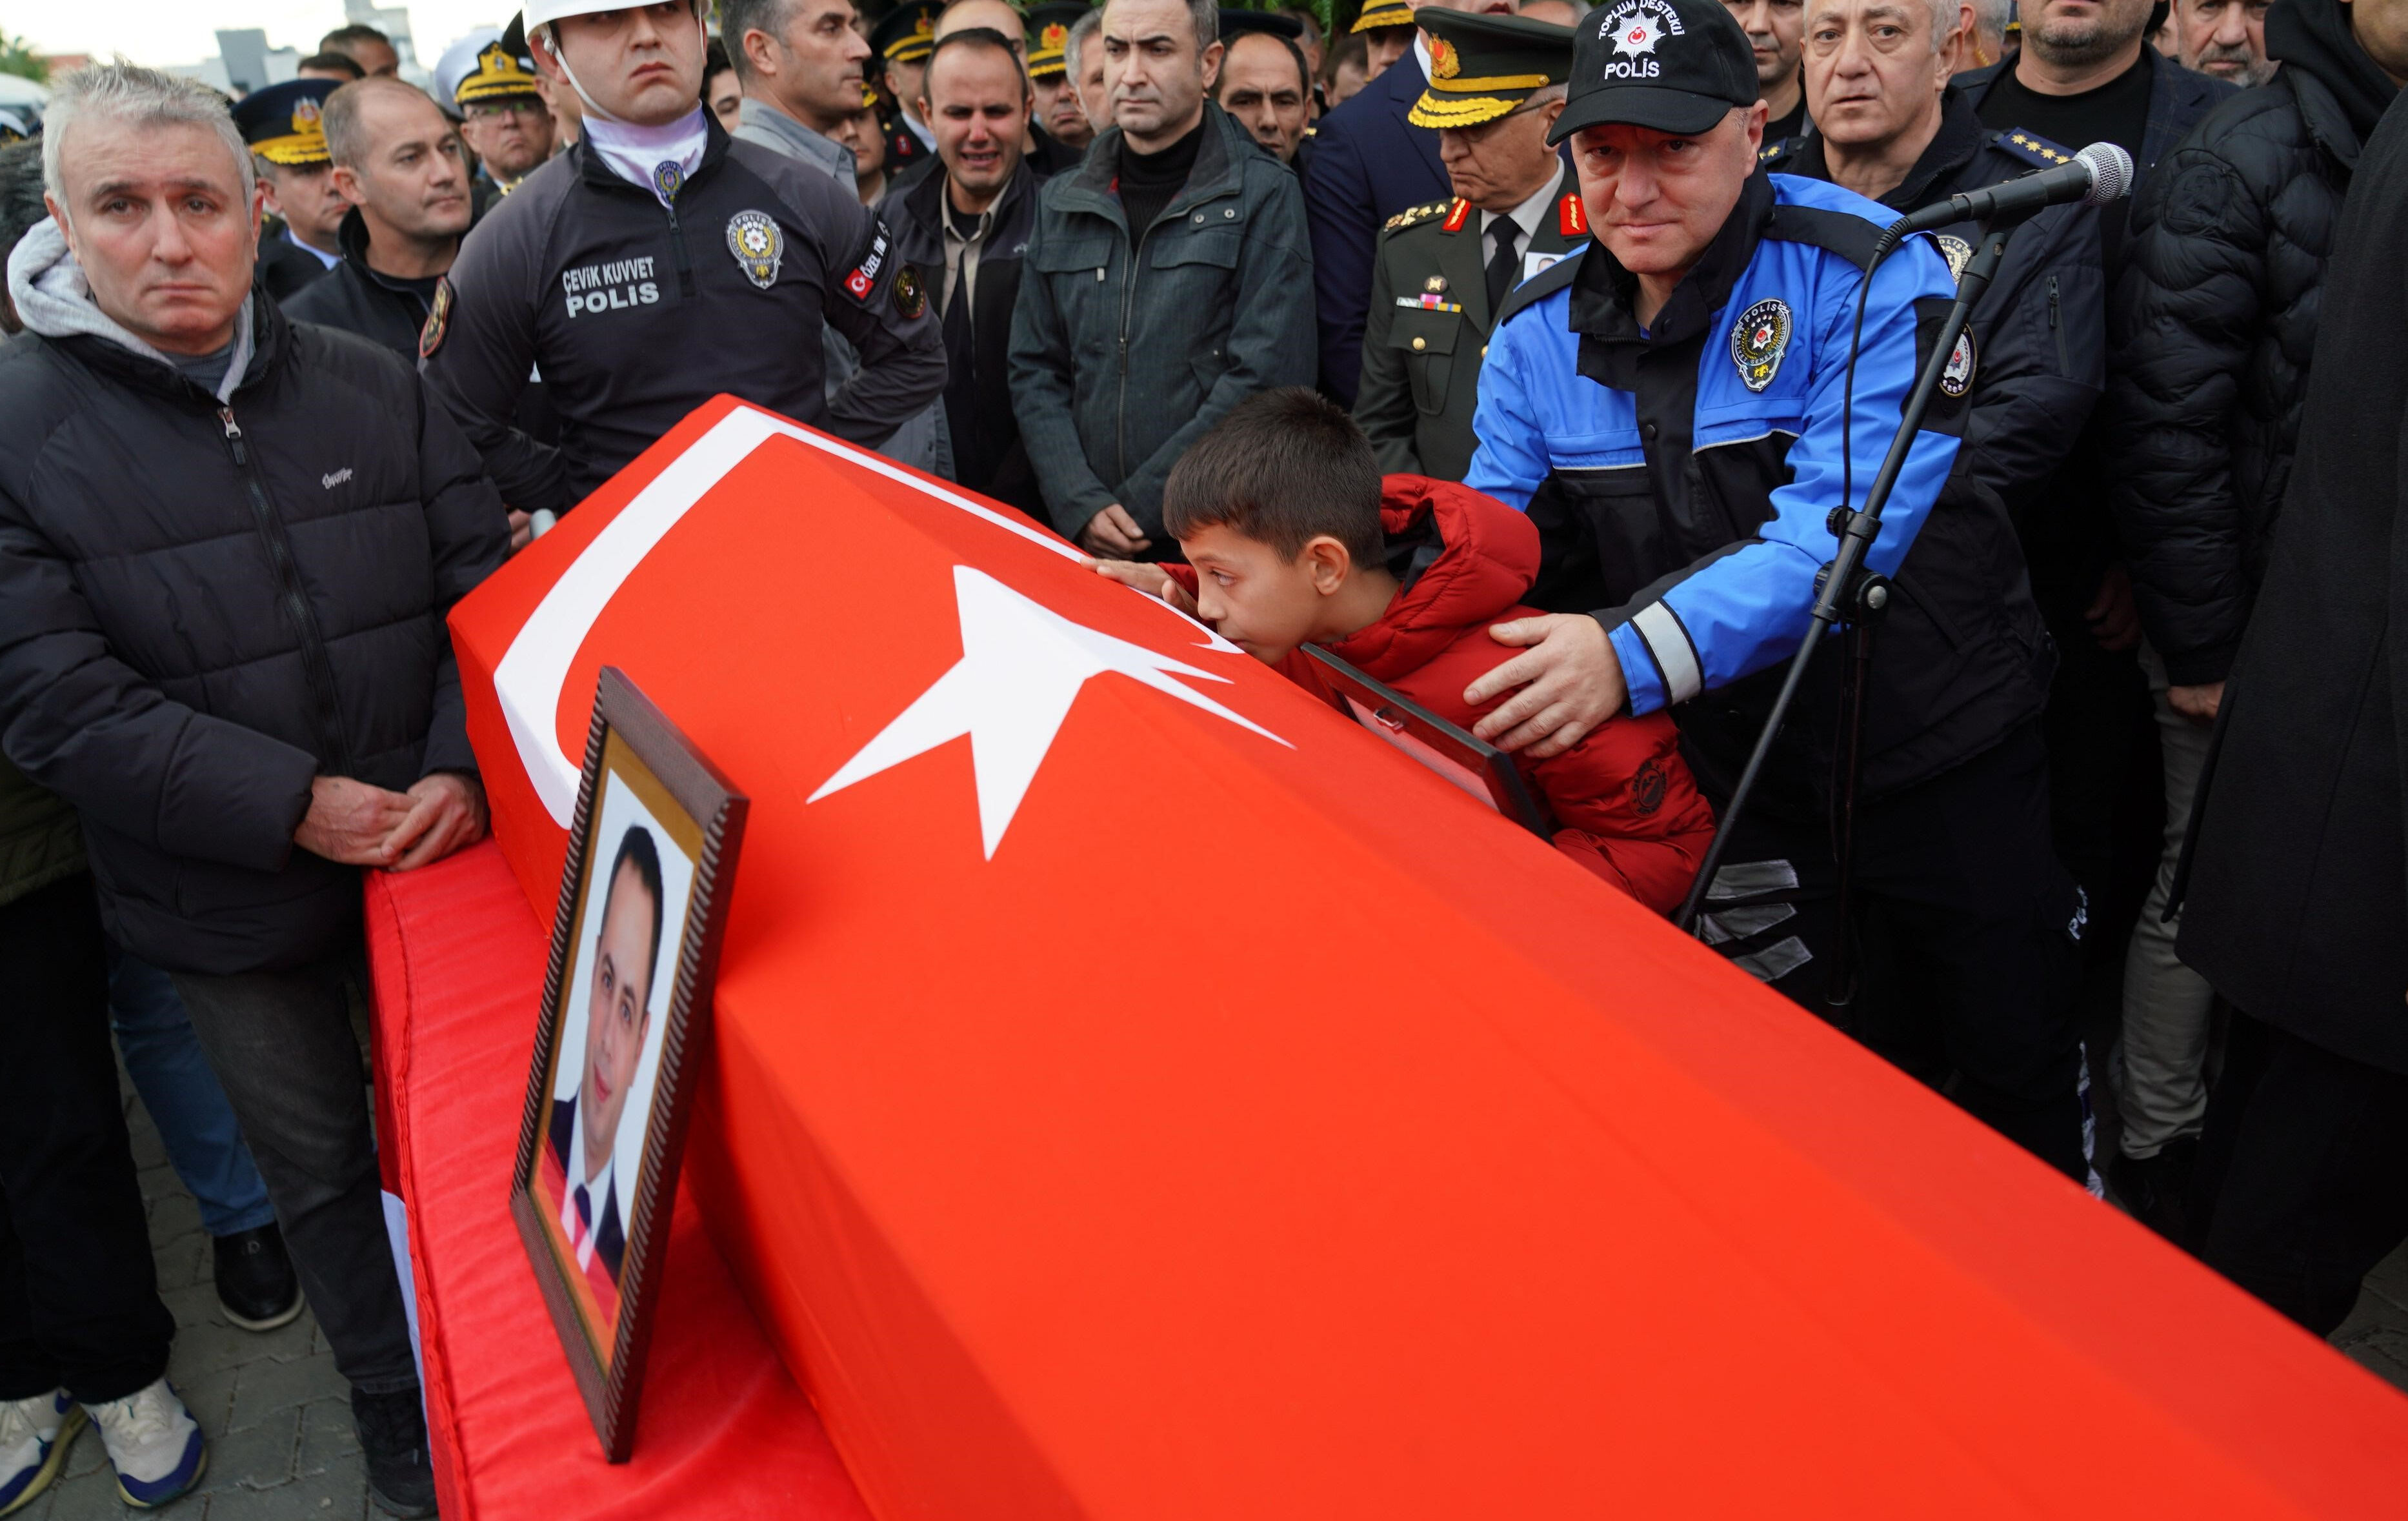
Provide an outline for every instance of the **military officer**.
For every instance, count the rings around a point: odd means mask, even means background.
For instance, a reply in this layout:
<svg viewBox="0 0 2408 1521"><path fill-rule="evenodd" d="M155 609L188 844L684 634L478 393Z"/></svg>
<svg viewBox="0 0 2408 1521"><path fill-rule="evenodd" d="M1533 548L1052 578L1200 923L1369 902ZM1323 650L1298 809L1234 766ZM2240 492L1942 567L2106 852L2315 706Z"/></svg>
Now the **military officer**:
<svg viewBox="0 0 2408 1521"><path fill-rule="evenodd" d="M1384 470L1462 481L1476 444L1472 426L1481 365L1494 320L1510 290L1587 240L1587 224L1578 188L1546 137L1564 104L1573 49L1571 29L1516 17L1430 9L1422 12L1432 56L1431 79L1408 120L1437 130L1455 194L1390 218L1378 241L1354 416L1373 443Z"/></svg>
<svg viewBox="0 0 2408 1521"><path fill-rule="evenodd" d="M478 156L478 169L470 184L475 213L480 220L492 207L552 155L553 122L541 95L531 54L511 51L497 32L490 41L480 39L452 86L452 104L462 122L462 134Z"/></svg>
<svg viewBox="0 0 2408 1521"><path fill-rule="evenodd" d="M1085 117L1075 81L1068 77L1067 56L1068 37L1079 20L1092 8L1084 0L1050 0L1028 9L1028 22L1031 33L1025 65L1036 102L1033 121L1047 136L1072 154L1082 154L1096 134L1094 126Z"/></svg>
<svg viewBox="0 0 2408 1521"><path fill-rule="evenodd" d="M294 79L254 91L232 108L235 121L252 154L269 219L261 227L257 280L279 305L327 273L342 260L337 233L349 206L332 187L331 156L322 126L321 108L338 82L323 79Z"/></svg>
<svg viewBox="0 0 2408 1521"><path fill-rule="evenodd" d="M1865 502L1955 290L1948 261L1930 238L1915 237L1876 261L1892 209L1834 184L1757 171L1766 112L1747 36L1720 0L1613 0L1580 23L1567 105L1552 132L1571 141L1592 241L1509 295L1483 366L1469 485L1527 511L1541 537L1541 571L1526 600L1555 613L1499 626L1496 639L1530 648L1468 688L1469 704L1511 694L1474 733L1537 759L1555 753L1615 711L1672 713L1698 780L1721 811L1767 719L1787 662L1809 633L1819 569L1834 557L1833 508ZM1893 585L1863 691L1865 718L1848 919L1842 922L1833 836L1838 651L1813 670L1747 811L1731 821L1724 864L1708 885L1702 937L1742 969L1819 1010L1841 937L1875 929L1901 985L1916 989L1914 1040L1944 1051L1958 1104L2075 1179L2086 1180L2081 1033L2074 1004L2085 908L2049 838L2047 758L2039 728L2053 659L2006 511L1959 448L1979 361L1967 348L1909 444L1867 563Z"/></svg>
<svg viewBox="0 0 2408 1521"><path fill-rule="evenodd" d="M934 158L934 135L914 114L922 97L924 70L934 47L935 26L943 7L939 0L909 0L877 22L869 40L882 63L883 100L877 116L885 145L884 173L890 183L905 172Z"/></svg>

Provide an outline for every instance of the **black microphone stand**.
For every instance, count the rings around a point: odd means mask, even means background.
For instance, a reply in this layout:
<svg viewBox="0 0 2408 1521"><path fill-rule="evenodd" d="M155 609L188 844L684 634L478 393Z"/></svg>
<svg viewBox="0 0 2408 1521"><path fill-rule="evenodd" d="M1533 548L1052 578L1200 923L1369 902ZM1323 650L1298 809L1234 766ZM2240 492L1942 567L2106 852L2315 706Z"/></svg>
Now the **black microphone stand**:
<svg viewBox="0 0 2408 1521"><path fill-rule="evenodd" d="M1833 625L1845 620L1851 630L1850 664L1842 678L1841 749L1835 759L1834 851L1836 855L1839 935L1827 1001L1842 1024L1856 997L1850 924L1856 802L1861 768L1865 683L1871 657L1873 635L1891 595L1888 580L1863 567L1881 525L1881 516L1973 308L1997 273L2014 227L1997 228L1992 218L1981 224L1975 251L1957 281L1957 294L1903 409L1899 425L1860 510L1842 503L1829 516L1839 545L1833 559L1821 569L1810 625L1720 820L1712 843L1673 923L1684 931L1693 930L1720 863L1819 643ZM1865 276L1866 284L1897 243L1886 233Z"/></svg>

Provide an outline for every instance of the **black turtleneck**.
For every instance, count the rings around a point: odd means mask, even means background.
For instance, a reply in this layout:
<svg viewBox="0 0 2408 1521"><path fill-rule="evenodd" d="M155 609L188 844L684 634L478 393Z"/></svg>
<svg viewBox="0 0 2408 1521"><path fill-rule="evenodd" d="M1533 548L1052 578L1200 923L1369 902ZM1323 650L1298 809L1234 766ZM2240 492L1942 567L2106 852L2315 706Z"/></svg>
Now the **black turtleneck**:
<svg viewBox="0 0 2408 1521"><path fill-rule="evenodd" d="M1116 184L1134 245L1185 185L1195 165L1207 123L1200 119L1195 128L1168 148L1153 154L1137 151L1124 136L1120 145L1121 162Z"/></svg>

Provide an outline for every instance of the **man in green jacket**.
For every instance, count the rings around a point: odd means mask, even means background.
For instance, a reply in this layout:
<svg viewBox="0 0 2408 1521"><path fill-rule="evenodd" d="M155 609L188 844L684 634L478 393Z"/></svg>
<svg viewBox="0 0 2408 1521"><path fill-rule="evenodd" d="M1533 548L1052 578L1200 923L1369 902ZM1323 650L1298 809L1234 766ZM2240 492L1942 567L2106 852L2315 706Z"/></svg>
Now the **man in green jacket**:
<svg viewBox="0 0 2408 1521"><path fill-rule="evenodd" d="M1300 188L1293 173L1206 98L1222 59L1218 8L1209 0L1109 0L1094 47L1104 48L1113 119L1077 169L1045 182L1025 258L1010 345L1010 383L1021 431L1054 527L1097 555L1135 560L1176 553L1160 518L1162 490L1171 466L1191 443L1245 396L1275 387L1311 384L1315 359L1311 257Z"/></svg>

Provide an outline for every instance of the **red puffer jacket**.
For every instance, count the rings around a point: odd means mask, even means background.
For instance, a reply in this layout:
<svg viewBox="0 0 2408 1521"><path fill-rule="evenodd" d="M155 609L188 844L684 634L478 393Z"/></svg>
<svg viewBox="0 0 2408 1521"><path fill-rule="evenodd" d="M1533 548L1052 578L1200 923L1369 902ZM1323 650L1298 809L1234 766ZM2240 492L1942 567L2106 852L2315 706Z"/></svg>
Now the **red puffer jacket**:
<svg viewBox="0 0 2408 1521"><path fill-rule="evenodd" d="M1468 730L1498 704L1468 705L1462 696L1473 681L1520 653L1491 639L1492 624L1541 614L1519 602L1540 569L1539 534L1524 515L1464 485L1409 475L1391 475L1383 481L1383 518L1394 565L1437 555L1407 586L1379 621L1326 650L1431 711ZM1612 718L1559 756L1519 764L1561 826L1553 839L1566 854L1658 912L1668 912L1681 901L1710 841L1715 822L1678 751L1678 731L1667 714ZM1283 672L1313 691L1326 691L1313 663L1298 652L1281 666ZM1186 579L1188 567L1163 567Z"/></svg>

